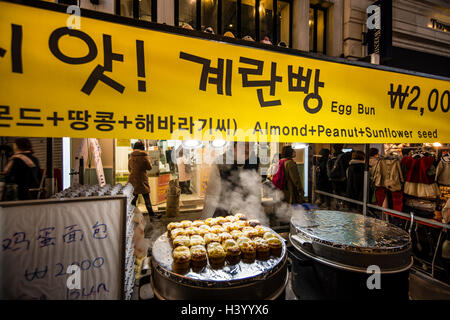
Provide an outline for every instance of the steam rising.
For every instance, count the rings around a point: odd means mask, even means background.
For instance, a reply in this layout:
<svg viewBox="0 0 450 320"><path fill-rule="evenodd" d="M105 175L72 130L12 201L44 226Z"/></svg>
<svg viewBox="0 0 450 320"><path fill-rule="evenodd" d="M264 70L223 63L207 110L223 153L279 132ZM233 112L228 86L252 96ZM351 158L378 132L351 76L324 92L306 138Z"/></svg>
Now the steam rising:
<svg viewBox="0 0 450 320"><path fill-rule="evenodd" d="M243 170L226 180L222 179L221 184L223 189L222 194L226 196L219 201L218 207L232 214L240 212L246 214L249 219L258 219L263 225L270 226L269 215L265 213L261 200L263 185L259 173L254 170ZM272 198L275 203L273 213L277 221L283 224L289 224L291 218L293 214L305 211L301 206L294 207L287 203L283 202L284 196L283 192L270 185L268 197Z"/></svg>
<svg viewBox="0 0 450 320"><path fill-rule="evenodd" d="M255 170L234 171L228 180L222 179L222 197L218 203L218 207L232 214L239 213L245 213L249 219L258 219L263 225L269 225L269 220L261 203L261 192L262 188L261 177Z"/></svg>

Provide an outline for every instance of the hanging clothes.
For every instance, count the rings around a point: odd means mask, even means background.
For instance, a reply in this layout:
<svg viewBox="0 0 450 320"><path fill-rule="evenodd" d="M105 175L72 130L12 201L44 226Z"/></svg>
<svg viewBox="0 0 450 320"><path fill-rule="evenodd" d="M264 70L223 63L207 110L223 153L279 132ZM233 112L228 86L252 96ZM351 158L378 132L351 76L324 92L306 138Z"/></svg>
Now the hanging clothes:
<svg viewBox="0 0 450 320"><path fill-rule="evenodd" d="M392 201L392 209L399 211L402 211L403 207L403 191L390 191L387 189L383 187L378 187L375 192L376 200L377 205L381 207L388 208L389 208L388 201L384 201L387 200L387 196L390 194Z"/></svg>
<svg viewBox="0 0 450 320"><path fill-rule="evenodd" d="M402 190L402 184L404 181L402 170L398 159L390 159L386 158L380 160L378 164L375 168L374 177L375 187L383 187L393 192Z"/></svg>
<svg viewBox="0 0 450 320"><path fill-rule="evenodd" d="M407 156L402 159L402 164L406 169L406 180L404 188L404 193L410 195L422 198L434 198L440 195L440 191L435 181L435 176L434 157L430 156L415 157Z"/></svg>
<svg viewBox="0 0 450 320"><path fill-rule="evenodd" d="M434 183L434 176L429 176L428 171L432 165L433 166L435 159L431 156L424 156L419 158L415 158L411 156L407 156L402 158L402 165L404 165L406 169L406 175L405 180L408 182L429 184Z"/></svg>
<svg viewBox="0 0 450 320"><path fill-rule="evenodd" d="M376 187L375 194L377 205L382 207L389 208L388 196L390 196L392 200L392 208L398 211L402 211L403 207L403 196L402 185L404 181L404 178L399 159L385 158L379 161L374 170L374 183Z"/></svg>
<svg viewBox="0 0 450 320"><path fill-rule="evenodd" d="M438 165L436 169L436 173L435 178L436 182L440 185L450 186L450 156L447 156L442 158Z"/></svg>

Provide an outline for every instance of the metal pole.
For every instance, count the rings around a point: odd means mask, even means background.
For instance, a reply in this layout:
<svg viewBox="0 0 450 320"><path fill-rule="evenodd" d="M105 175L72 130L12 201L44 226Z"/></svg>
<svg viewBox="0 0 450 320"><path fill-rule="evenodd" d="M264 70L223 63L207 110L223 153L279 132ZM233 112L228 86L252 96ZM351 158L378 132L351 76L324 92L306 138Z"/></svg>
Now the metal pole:
<svg viewBox="0 0 450 320"><path fill-rule="evenodd" d="M45 182L46 196L48 197L52 196L55 192L55 181L53 177L53 138L47 138L46 142L46 157L47 155L46 162L46 177Z"/></svg>
<svg viewBox="0 0 450 320"><path fill-rule="evenodd" d="M312 168L312 178L311 176L312 184L311 191L312 195L311 196L312 200L312 204L315 204L316 200L316 165L314 155L313 155ZM305 159L305 161L309 161L309 159Z"/></svg>
<svg viewBox="0 0 450 320"><path fill-rule="evenodd" d="M363 196L363 215L366 216L367 214L367 208L369 189L368 191L369 185L369 153L370 147L369 149L370 144L365 144L365 160L364 177Z"/></svg>

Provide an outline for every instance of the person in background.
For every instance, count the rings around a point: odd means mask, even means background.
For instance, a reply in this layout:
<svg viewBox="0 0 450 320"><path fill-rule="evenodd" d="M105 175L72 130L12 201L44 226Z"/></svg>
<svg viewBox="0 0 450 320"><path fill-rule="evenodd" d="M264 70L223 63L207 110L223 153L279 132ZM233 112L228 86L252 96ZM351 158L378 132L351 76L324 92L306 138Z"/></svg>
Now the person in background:
<svg viewBox="0 0 450 320"><path fill-rule="evenodd" d="M284 201L290 204L299 204L304 203L304 191L302 182L298 171L296 162L292 159L296 156L295 150L290 146L284 146L282 150L282 158L279 165L283 165L285 170L284 175L286 183L283 189Z"/></svg>
<svg viewBox="0 0 450 320"><path fill-rule="evenodd" d="M29 190L40 186L41 176L41 172L38 159L33 156L33 151L31 141L26 138L19 138L14 141L13 148L14 153L9 160L4 170L6 183L17 184L17 192L18 200L27 200L34 199L36 196Z"/></svg>
<svg viewBox="0 0 450 320"><path fill-rule="evenodd" d="M348 166L345 165L345 158L342 144L334 144L333 147L334 151L329 158L327 166L327 170L330 181L331 179L332 185L333 193L337 195L344 196L346 189L346 171Z"/></svg>
<svg viewBox="0 0 450 320"><path fill-rule="evenodd" d="M226 153L218 157L212 166L205 197L204 207L201 218L204 219L212 217L225 216L231 213L236 209L240 209L259 210L261 205L261 178L259 171L260 160L251 149L250 143L246 142L234 142L233 146L228 149ZM249 207L243 208L234 208L233 206L238 202ZM249 199L253 199L256 201L249 203L244 202Z"/></svg>
<svg viewBox="0 0 450 320"><path fill-rule="evenodd" d="M327 173L330 180L332 184L333 193L340 196L346 196L347 177L346 175L348 166L351 159L351 153L349 152L345 153L341 150L343 149L343 144L334 144L333 147L334 152L330 156L327 165ZM345 208L346 204L340 200L336 200L334 207L338 210L341 208Z"/></svg>
<svg viewBox="0 0 450 320"><path fill-rule="evenodd" d="M327 173L327 165L330 153L329 149L324 148L319 151L319 156L314 158L314 164L316 167L316 186L317 190L323 191L328 193L332 192L332 186ZM325 196L320 194L317 202L317 206L326 202L328 208L330 205L330 197Z"/></svg>
<svg viewBox="0 0 450 320"><path fill-rule="evenodd" d="M190 187L191 174L189 162L185 154L183 147L180 147L177 157L176 162L178 167L179 179L179 184L181 189L181 193L186 194L192 194L192 190L191 192Z"/></svg>
<svg viewBox="0 0 450 320"><path fill-rule="evenodd" d="M136 206L136 204L139 194L142 194L149 216L159 218L154 212L151 204L150 197L150 188L147 175L147 171L152 169L151 161L148 153L144 150L144 146L142 142L139 141L134 144L132 153L129 158L128 165L128 169L130 173L129 178L129 182L133 185L134 189L134 198L132 201L132 205Z"/></svg>
<svg viewBox="0 0 450 320"><path fill-rule="evenodd" d="M168 148L165 152L166 160L169 165L170 171L173 173L175 170L175 165L172 158L172 151L173 153L172 147L168 147Z"/></svg>
<svg viewBox="0 0 450 320"><path fill-rule="evenodd" d="M278 164L281 157L281 155L280 153L276 153L273 157L270 165L267 172L267 177L270 181L272 179L273 175L277 172L278 168Z"/></svg>
<svg viewBox="0 0 450 320"><path fill-rule="evenodd" d="M354 151L352 154L352 159L349 164L347 171L347 196L352 199L360 201L363 201L364 183L365 156L365 153L361 151ZM349 207L355 207L352 203Z"/></svg>

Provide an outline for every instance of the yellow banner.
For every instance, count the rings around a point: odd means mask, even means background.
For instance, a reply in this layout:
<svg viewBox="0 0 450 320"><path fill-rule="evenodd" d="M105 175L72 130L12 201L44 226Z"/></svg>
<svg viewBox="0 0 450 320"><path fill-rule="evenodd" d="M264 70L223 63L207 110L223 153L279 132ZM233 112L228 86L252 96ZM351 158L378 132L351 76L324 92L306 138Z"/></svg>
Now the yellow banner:
<svg viewBox="0 0 450 320"><path fill-rule="evenodd" d="M209 140L214 139L293 142L365 143L400 142L450 142L449 109L449 81L416 76L302 57L283 53L157 31L84 17L79 19L79 28L68 29L66 24L78 21L69 14L0 1L0 136L77 137L116 138L185 139Z"/></svg>

